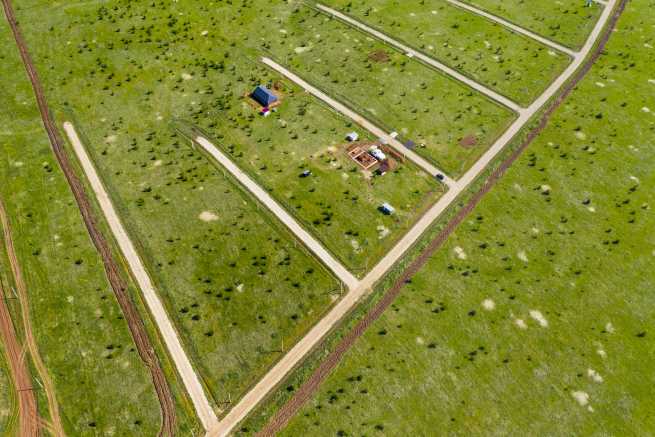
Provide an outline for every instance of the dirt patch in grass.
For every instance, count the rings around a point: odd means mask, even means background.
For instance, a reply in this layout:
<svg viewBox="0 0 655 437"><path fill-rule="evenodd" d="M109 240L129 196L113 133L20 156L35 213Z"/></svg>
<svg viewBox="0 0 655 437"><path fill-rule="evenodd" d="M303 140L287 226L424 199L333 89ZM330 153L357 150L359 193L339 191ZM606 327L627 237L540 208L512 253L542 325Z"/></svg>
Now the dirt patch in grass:
<svg viewBox="0 0 655 437"><path fill-rule="evenodd" d="M460 146L461 146L468 149L473 147L477 145L478 144L478 140L476 136L471 134L464 137L459 141Z"/></svg>
<svg viewBox="0 0 655 437"><path fill-rule="evenodd" d="M382 63L386 63L390 61L390 57L389 55L386 51L382 50L376 50L372 52L368 55L369 59L375 62Z"/></svg>

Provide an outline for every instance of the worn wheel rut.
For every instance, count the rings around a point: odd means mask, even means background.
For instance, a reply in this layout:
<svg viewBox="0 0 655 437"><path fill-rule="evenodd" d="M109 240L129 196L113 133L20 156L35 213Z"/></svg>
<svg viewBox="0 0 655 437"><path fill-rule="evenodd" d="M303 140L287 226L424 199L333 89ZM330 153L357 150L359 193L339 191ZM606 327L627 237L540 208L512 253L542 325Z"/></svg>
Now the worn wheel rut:
<svg viewBox="0 0 655 437"><path fill-rule="evenodd" d="M65 435L59 412L59 405L56 398L54 384L44 363L40 355L37 343L32 330L29 306L29 299L27 289L17 257L14 247L10 225L3 202L0 199L0 223L2 226L5 246L15 284L20 306L21 314L26 345L28 349L35 368L43 385L47 400L50 415L52 423L52 431L58 437Z"/></svg>
<svg viewBox="0 0 655 437"><path fill-rule="evenodd" d="M5 15L10 26L35 95L42 120L56 158L74 196L91 239L102 258L107 276L127 323L141 358L149 369L161 408L162 422L160 436L173 436L176 428L176 418L175 401L158 358L155 353L140 315L127 292L127 285L106 239L100 231L88 197L80 180L75 173L65 150L63 142L49 109L43 88L23 37L20 31L10 0L2 0Z"/></svg>
<svg viewBox="0 0 655 437"><path fill-rule="evenodd" d="M257 436L273 436L281 431L306 402L317 392L320 386L342 359L346 353L364 333L384 312L398 296L406 283L424 266L436 250L440 248L450 235L500 179L506 171L545 128L553 114L562 104L588 72L602 54L611 35L628 1L621 0L605 29L590 57L575 74L560 93L549 105L543 114L537 126L530 131L523 142L487 179L482 187L433 240L409 266L381 299L336 346L332 352L320 363L314 372L287 403L283 405L260 432Z"/></svg>
<svg viewBox="0 0 655 437"><path fill-rule="evenodd" d="M32 385L32 379L27 364L26 355L18 339L6 301L9 290L7 290L0 281L0 335L5 348L5 353L9 366L11 377L18 401L19 415L19 435L31 437L40 435L40 419L38 415L37 404Z"/></svg>

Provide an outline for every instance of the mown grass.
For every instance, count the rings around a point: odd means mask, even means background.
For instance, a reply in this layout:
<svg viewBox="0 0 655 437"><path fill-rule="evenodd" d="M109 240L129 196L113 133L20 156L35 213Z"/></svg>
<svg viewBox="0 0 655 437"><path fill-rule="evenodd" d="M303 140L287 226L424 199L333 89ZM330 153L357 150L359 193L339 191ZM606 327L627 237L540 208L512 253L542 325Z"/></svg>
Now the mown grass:
<svg viewBox="0 0 655 437"><path fill-rule="evenodd" d="M503 18L571 48L581 48L601 13L603 6L594 2L590 7L586 7L584 1L573 0L540 2L531 2L527 4L521 0L464 0L464 1Z"/></svg>
<svg viewBox="0 0 655 437"><path fill-rule="evenodd" d="M348 26L302 5L295 9L276 9L274 15L278 28L278 32L269 32L261 38L261 48L303 78L349 105L387 130L398 132L404 140L410 140L418 145L416 150L452 177L457 177L467 170L500 134L514 118L513 113L464 85L426 66ZM470 136L475 138L475 146L469 147L460 146L460 140ZM380 55L387 59L380 61L371 58Z"/></svg>
<svg viewBox="0 0 655 437"><path fill-rule="evenodd" d="M1 105L5 110L0 113L0 179L0 195L5 203L13 226L14 242L30 295L31 322L41 354L54 382L66 431L73 435L100 433L135 434L156 434L160 425L159 405L147 371L140 360L102 268L102 264L87 234L72 196L51 152L36 109L33 95L5 21L0 26L0 38L3 42L0 51L0 69L5 92L0 97ZM43 417L48 417L47 411L41 411Z"/></svg>
<svg viewBox="0 0 655 437"><path fill-rule="evenodd" d="M655 240L649 231L655 224L652 208L653 172L653 114L647 110L655 105L650 65L645 61L653 37L646 32L654 22L639 11L653 6L652 1L631 2L602 59L553 118L550 125L451 238L406 287L398 299L358 342L310 403L296 417L282 435L312 434L317 435L430 435L436 429L449 434L533 434L537 435L648 434L655 428L650 403L655 344L652 337L650 315L654 302L652 293Z"/></svg>
<svg viewBox="0 0 655 437"><path fill-rule="evenodd" d="M535 41L515 33L486 19L451 5L443 0L410 0L401 1L371 0L356 2L345 0L331 0L324 4L344 11L355 18L411 45L524 106L528 106L566 67L570 61L568 55L555 51Z"/></svg>

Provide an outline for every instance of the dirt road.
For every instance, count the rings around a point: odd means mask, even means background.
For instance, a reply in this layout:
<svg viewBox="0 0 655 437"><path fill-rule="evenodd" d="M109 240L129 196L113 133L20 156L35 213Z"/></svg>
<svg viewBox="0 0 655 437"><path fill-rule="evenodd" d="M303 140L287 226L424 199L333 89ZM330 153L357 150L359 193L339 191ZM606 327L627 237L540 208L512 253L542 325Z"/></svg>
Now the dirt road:
<svg viewBox="0 0 655 437"><path fill-rule="evenodd" d="M514 32L535 40L551 48L567 54L572 57L573 57L578 53L573 50L527 29L517 25L509 21L468 4L457 0L446 0L450 3L455 6L483 17L489 20L499 24L509 29Z"/></svg>
<svg viewBox="0 0 655 437"><path fill-rule="evenodd" d="M490 98L495 101L519 114L525 111L520 105L508 98L498 93L462 74L450 67L392 38L384 33L370 27L336 10L317 3L316 7L327 14L337 18L362 31L371 35L403 52L409 56L414 57L452 77Z"/></svg>
<svg viewBox="0 0 655 437"><path fill-rule="evenodd" d="M442 171L430 163L415 152L407 148L402 143L379 127L343 104L332 98L325 93L310 84L288 69L269 58L263 57L261 61L279 73L283 75L301 87L306 91L324 102L333 109L349 118L364 128L378 137L384 139L386 143L432 176L443 175L443 183L450 187L456 183Z"/></svg>
<svg viewBox="0 0 655 437"><path fill-rule="evenodd" d="M196 137L195 142L200 146L234 177L275 215L295 235L301 240L303 244L321 260L325 266L333 272L349 289L353 289L357 287L359 283L358 279L354 276L337 260L308 232L280 205L261 187L235 164L211 142L205 138L201 137Z"/></svg>
<svg viewBox="0 0 655 437"><path fill-rule="evenodd" d="M217 423L217 419L205 393L202 385L180 341L177 333L155 289L143 263L125 229L98 174L72 123L66 122L64 128L87 178L93 190L111 230L120 248L141 291L173 361L205 429L209 429Z"/></svg>
<svg viewBox="0 0 655 437"><path fill-rule="evenodd" d="M9 310L5 299L9 297L9 292L0 282L0 335L2 339L14 389L16 390L16 396L19 402L19 435L32 437L40 435L39 428L39 419L35 395L32 386L32 379L28 369L26 355L17 337Z"/></svg>
<svg viewBox="0 0 655 437"><path fill-rule="evenodd" d="M29 299L27 287L15 252L10 224L3 202L0 199L0 223L2 226L5 246L16 288L20 305L25 341L35 368L43 385L47 400L49 412L51 418L53 431L57 437L61 437L65 435L59 412L59 405L56 398L56 393L54 385L47 369L40 355L37 343L32 330L29 306Z"/></svg>
<svg viewBox="0 0 655 437"><path fill-rule="evenodd" d="M384 312L393 302L406 284L425 264L436 250L440 248L450 235L500 179L506 171L543 130L554 112L564 101L592 67L602 52L628 0L622 0L615 13L611 14L617 0L611 0L606 14L590 37L589 53L610 15L611 19L605 31L600 38L598 47L554 101L549 105L536 127L532 129L522 144L492 173L483 186L464 207L430 243L426 249L410 265L381 299L352 330L348 332L331 353L319 365L310 377L295 394L276 414L258 436L273 436L285 427L289 421L316 392L322 383L329 375L356 341Z"/></svg>
<svg viewBox="0 0 655 437"><path fill-rule="evenodd" d="M517 119L509 128L485 153L439 200L412 228L400 241L371 271L360 283L358 288L351 291L303 338L243 397L221 421L215 435L226 436L279 384L288 373L298 365L301 361L372 288L402 257L440 216L459 196L489 165L535 114L543 109L550 100L557 96L563 86L573 78L573 84L581 79L580 72L587 72L601 51L596 50L590 61L585 64L585 60L591 53L602 32L601 42L610 36L611 31L603 32L618 0L610 0L608 7L604 10L582 49L569 66L527 109L522 111ZM574 85L568 85L564 91L554 101L546 112L546 118L541 121L541 130L550 116L568 94ZM533 140L540 131L530 132L529 141ZM473 208L470 203L466 208ZM295 401L290 406L299 404Z"/></svg>
<svg viewBox="0 0 655 437"><path fill-rule="evenodd" d="M85 225L93 243L101 256L107 276L129 328L140 356L150 371L155 389L161 406L162 424L160 435L173 436L176 428L176 417L175 402L161 366L155 353L140 315L127 292L127 286L122 275L122 270L117 263L106 240L98 228L90 202L79 179L76 175L66 154L61 137L49 109L43 88L31 58L25 41L20 31L10 0L2 0L5 15L13 34L22 60L33 89L43 124L60 167L64 174L77 203ZM55 424L55 430L64 429L59 425Z"/></svg>

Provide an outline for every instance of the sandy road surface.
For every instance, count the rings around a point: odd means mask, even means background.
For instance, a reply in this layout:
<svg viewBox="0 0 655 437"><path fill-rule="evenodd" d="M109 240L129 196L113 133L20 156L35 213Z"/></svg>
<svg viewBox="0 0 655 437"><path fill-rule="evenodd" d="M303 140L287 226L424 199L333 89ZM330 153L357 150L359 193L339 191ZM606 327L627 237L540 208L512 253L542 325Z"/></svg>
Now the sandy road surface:
<svg viewBox="0 0 655 437"><path fill-rule="evenodd" d="M0 200L0 223L2 224L5 247L16 287L20 306L26 345L29 351L35 368L43 385L47 400L49 412L52 423L52 431L56 436L61 437L65 435L59 412L59 405L56 397L54 384L44 363L40 355L37 343L32 330L29 306L29 299L27 287L15 252L9 220L4 205Z"/></svg>
<svg viewBox="0 0 655 437"><path fill-rule="evenodd" d="M582 49L569 66L527 109L522 111L517 119L508 129L492 146L411 229L400 241L369 273L361 282L359 287L351 291L302 339L242 398L222 420L213 435L227 436L282 380L325 336L371 289L377 282L414 244L428 228L483 171L535 114L543 108L574 75L591 52L613 12L618 0L610 0L608 7L604 10ZM562 95L555 101L561 104Z"/></svg>
<svg viewBox="0 0 655 437"><path fill-rule="evenodd" d="M274 214L295 235L301 240L303 244L319 258L324 264L329 269L345 284L351 289L355 288L359 282L348 270L325 249L320 242L309 233L280 205L262 188L235 164L222 152L212 143L204 137L199 136L194 141L199 145L223 167Z"/></svg>
<svg viewBox="0 0 655 437"><path fill-rule="evenodd" d="M64 128L87 178L93 190L111 230L126 260L151 312L168 350L195 408L197 414L203 426L207 430L216 424L217 419L205 393L202 385L180 341L177 333L153 285L144 265L122 223L100 178L72 123L66 122Z"/></svg>
<svg viewBox="0 0 655 437"><path fill-rule="evenodd" d="M439 174L443 175L443 182L449 187L454 185L454 181L442 171L430 163L415 152L407 148L399 141L373 123L312 85L307 82L291 71L269 58L263 57L261 61L276 71L303 88L306 91L323 101L336 111L341 113L378 137L384 139L386 143L434 177Z"/></svg>
<svg viewBox="0 0 655 437"><path fill-rule="evenodd" d="M491 175L482 187L433 240L419 256L402 274L382 298L351 331L350 330L331 352L319 365L309 379L298 389L294 395L275 415L258 436L272 436L285 427L288 422L312 396L357 340L384 312L393 302L405 285L441 246L449 236L500 179L508 168L519 158L522 153L546 127L551 116L570 94L591 68L602 52L628 0L622 0L615 14L610 15L618 0L610 0L611 6L598 22L585 47L585 53L590 53L596 41L600 38L600 43L587 62L576 71L571 81L567 83L564 89L548 106L536 127L531 130L523 142ZM600 33L611 16L610 23L604 33Z"/></svg>
<svg viewBox="0 0 655 437"><path fill-rule="evenodd" d="M0 336L4 345L6 357L9 364L9 368L13 385L16 391L16 397L19 402L19 435L31 437L39 435L39 419L35 395L32 386L32 381L30 373L28 369L26 355L17 337L9 310L5 300L9 296L7 291L0 282Z"/></svg>
<svg viewBox="0 0 655 437"><path fill-rule="evenodd" d="M140 357L149 369L161 408L162 423L160 435L172 436L176 428L176 412L174 399L159 360L155 353L140 315L127 292L127 286L122 275L122 269L118 265L106 240L99 230L89 199L81 182L74 171L63 146L63 141L54 121L41 83L16 19L10 0L1 0L6 18L10 26L26 72L32 86L42 121L54 154L74 197L92 242L102 259L107 277L130 330ZM62 427L55 422L53 433L57 434ZM50 414L58 418L57 409Z"/></svg>

